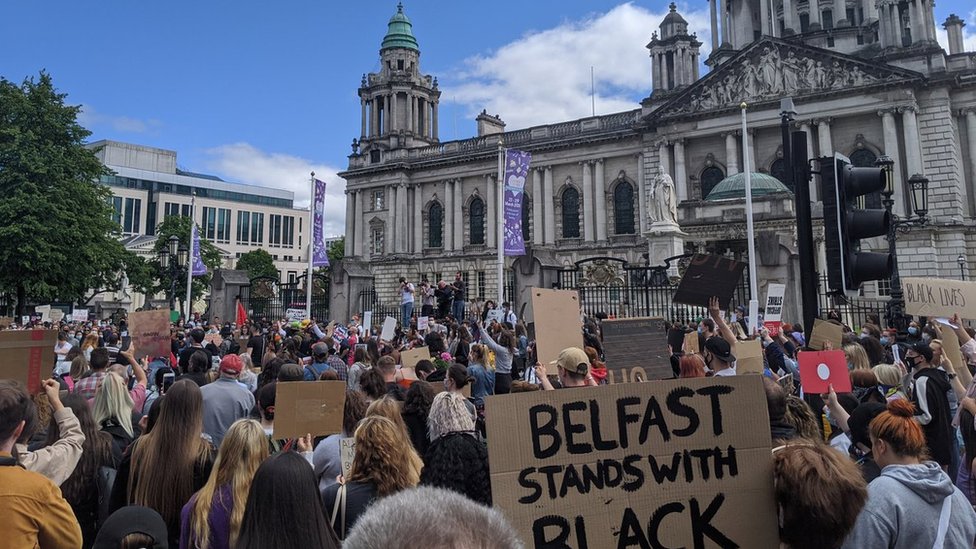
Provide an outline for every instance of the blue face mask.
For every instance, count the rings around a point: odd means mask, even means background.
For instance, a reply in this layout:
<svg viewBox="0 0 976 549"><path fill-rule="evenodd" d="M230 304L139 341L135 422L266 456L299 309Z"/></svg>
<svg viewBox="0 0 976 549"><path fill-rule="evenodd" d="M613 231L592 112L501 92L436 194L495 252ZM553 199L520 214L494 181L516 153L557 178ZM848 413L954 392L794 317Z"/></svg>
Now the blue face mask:
<svg viewBox="0 0 976 549"><path fill-rule="evenodd" d="M859 336L860 339L865 339L871 336L867 333L863 333L863 331Z"/></svg>
<svg viewBox="0 0 976 549"><path fill-rule="evenodd" d="M914 336L918 334L918 328L916 327L910 327L909 326L908 331L909 334Z"/></svg>
<svg viewBox="0 0 976 549"><path fill-rule="evenodd" d="M888 337L882 337L880 338L880 342L883 346L887 346L890 342L890 341Z"/></svg>
<svg viewBox="0 0 976 549"><path fill-rule="evenodd" d="M703 331L703 329L700 325L697 329L698 334L701 334Z"/></svg>

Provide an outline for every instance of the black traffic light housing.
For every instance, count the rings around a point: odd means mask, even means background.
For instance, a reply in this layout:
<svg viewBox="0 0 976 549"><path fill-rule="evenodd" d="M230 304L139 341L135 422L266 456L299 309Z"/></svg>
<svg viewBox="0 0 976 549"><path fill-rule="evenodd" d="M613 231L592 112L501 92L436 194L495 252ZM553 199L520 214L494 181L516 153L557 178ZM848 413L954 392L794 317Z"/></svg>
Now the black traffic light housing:
<svg viewBox="0 0 976 549"><path fill-rule="evenodd" d="M836 153L834 159L821 159L821 165L827 167L833 164L833 169L824 169L821 173L821 195L823 204L828 282L831 290L849 295L857 295L862 282L889 278L892 270L892 256L888 253L860 252L859 240L866 238L887 235L891 223L890 212L882 209L857 209L857 198L885 189L885 171L878 167L853 167L848 158Z"/></svg>

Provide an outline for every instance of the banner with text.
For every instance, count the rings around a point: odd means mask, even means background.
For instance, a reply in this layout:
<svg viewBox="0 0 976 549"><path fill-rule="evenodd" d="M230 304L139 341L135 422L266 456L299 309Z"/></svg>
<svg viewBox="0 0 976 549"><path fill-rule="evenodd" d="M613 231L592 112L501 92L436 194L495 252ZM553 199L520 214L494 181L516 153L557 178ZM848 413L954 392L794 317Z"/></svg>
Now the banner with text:
<svg viewBox="0 0 976 549"><path fill-rule="evenodd" d="M201 248L199 232L195 223L193 223L191 230L191 256L192 276L201 276L207 274L207 269L203 261L201 253Z"/></svg>
<svg viewBox="0 0 976 549"><path fill-rule="evenodd" d="M318 179L314 179L314 193L311 204L312 212L312 263L313 267L329 266L329 261L327 253L327 248L325 244L324 227L324 212L326 188L326 183Z"/></svg>
<svg viewBox="0 0 976 549"><path fill-rule="evenodd" d="M531 157L530 153L509 149L505 153L504 166L505 166L503 183L504 187L504 256L520 256L525 254L525 246L523 237L522 216L522 204L527 173Z"/></svg>
<svg viewBox="0 0 976 549"><path fill-rule="evenodd" d="M903 278L902 283L904 290L905 309L907 313L920 316L951 317L954 313L959 313L961 318L972 320L976 318L976 282L971 282L943 279L917 278Z"/></svg>

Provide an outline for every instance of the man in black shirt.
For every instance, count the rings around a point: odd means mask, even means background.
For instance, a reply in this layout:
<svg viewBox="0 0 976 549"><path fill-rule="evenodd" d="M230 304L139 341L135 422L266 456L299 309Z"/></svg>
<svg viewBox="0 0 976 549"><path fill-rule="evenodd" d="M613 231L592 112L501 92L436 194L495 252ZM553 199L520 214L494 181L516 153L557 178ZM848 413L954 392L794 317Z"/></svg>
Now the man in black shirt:
<svg viewBox="0 0 976 549"><path fill-rule="evenodd" d="M437 304L437 312L436 319L444 319L450 312L451 308L451 302L453 298L453 287L447 285L445 281L441 280L438 284L438 287L435 291L435 296Z"/></svg>
<svg viewBox="0 0 976 549"><path fill-rule="evenodd" d="M453 296L452 315L454 319L460 322L464 319L465 303L465 283L462 277L462 272L458 271L454 282L452 286L453 292Z"/></svg>
<svg viewBox="0 0 976 549"><path fill-rule="evenodd" d="M212 364L213 353L202 345L205 337L205 332L200 328L195 328L190 331L190 341L191 345L180 352L178 364L182 372L185 373L188 371L190 356L197 351L202 351L206 353Z"/></svg>
<svg viewBox="0 0 976 549"><path fill-rule="evenodd" d="M250 337L247 342L246 348L246 352L250 354L252 359L252 363L257 367L261 367L263 356L265 349L265 339L261 332L261 328L255 324L251 326Z"/></svg>

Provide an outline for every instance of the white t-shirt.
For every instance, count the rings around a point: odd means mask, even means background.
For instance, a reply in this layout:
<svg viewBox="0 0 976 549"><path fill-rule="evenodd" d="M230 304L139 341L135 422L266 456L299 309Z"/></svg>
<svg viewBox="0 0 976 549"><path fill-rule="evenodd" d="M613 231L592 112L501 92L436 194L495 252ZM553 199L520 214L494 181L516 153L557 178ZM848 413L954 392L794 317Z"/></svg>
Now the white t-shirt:
<svg viewBox="0 0 976 549"><path fill-rule="evenodd" d="M402 295L402 304L414 302L414 287L412 283L406 283L401 293Z"/></svg>
<svg viewBox="0 0 976 549"><path fill-rule="evenodd" d="M712 376L719 377L727 377L736 375L735 369L731 367L720 370L714 372Z"/></svg>

